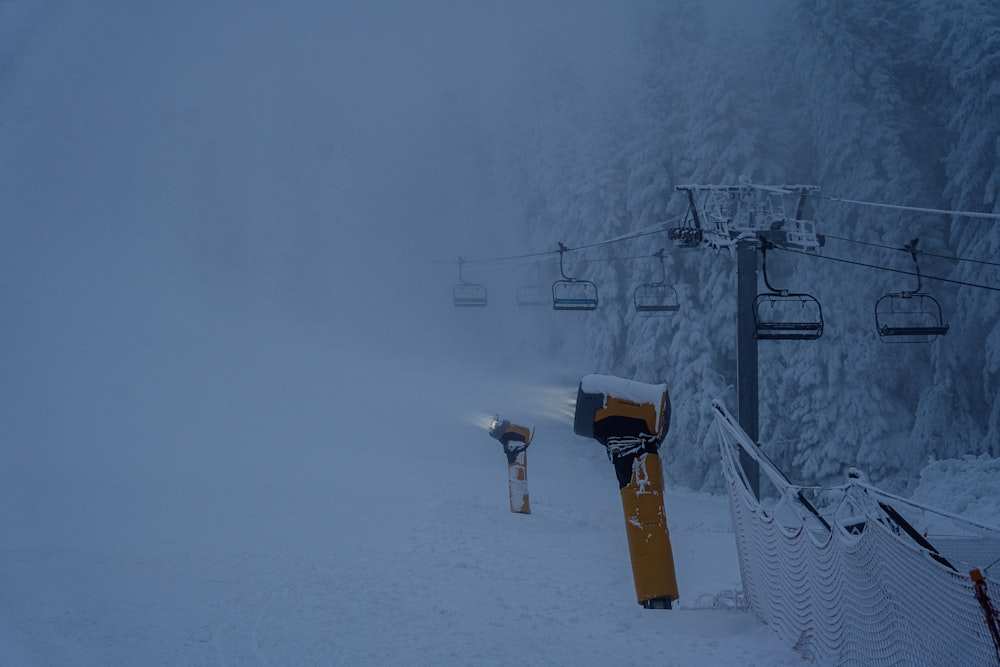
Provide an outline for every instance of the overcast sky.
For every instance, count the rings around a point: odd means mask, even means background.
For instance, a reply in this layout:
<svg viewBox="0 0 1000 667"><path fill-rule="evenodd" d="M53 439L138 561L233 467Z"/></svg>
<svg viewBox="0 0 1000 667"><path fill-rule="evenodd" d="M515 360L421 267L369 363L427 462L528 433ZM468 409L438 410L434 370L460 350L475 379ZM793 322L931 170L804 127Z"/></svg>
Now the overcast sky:
<svg viewBox="0 0 1000 667"><path fill-rule="evenodd" d="M0 5L0 152L0 208L3 212L5 286L18 300L30 296L79 302L81 284L131 285L149 297L170 282L172 290L193 289L225 300L266 298L296 311L317 312L391 276L381 294L442 260L489 254L508 242L512 211L502 187L497 143L528 106L535 74L556 63L568 66L595 99L620 92L632 67L634 16L621 2L473 2L436 0L432 2L302 2L280 7L269 2L231 3L13 3Z"/></svg>

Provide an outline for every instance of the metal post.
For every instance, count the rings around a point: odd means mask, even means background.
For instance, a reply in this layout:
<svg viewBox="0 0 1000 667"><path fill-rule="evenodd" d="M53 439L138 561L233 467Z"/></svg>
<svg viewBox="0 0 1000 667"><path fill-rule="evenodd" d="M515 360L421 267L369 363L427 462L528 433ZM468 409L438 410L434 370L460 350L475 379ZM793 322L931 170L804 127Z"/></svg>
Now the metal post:
<svg viewBox="0 0 1000 667"><path fill-rule="evenodd" d="M758 353L753 312L753 305L757 290L757 240L740 240L736 242L737 268L738 329L737 334L737 385L738 419L741 426L754 442L758 442L759 434L758 391ZM740 461L747 479L755 496L759 499L759 464L741 449Z"/></svg>

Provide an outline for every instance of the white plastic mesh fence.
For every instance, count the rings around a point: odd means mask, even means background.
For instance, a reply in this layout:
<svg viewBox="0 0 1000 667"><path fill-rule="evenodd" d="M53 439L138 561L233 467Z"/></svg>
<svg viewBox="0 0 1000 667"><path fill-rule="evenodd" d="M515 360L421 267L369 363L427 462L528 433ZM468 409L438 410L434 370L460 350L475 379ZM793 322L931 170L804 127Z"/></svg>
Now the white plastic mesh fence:
<svg viewBox="0 0 1000 667"><path fill-rule="evenodd" d="M716 417L747 606L805 658L826 665L999 665L1000 657L969 572L973 568L983 569L988 595L1000 601L1000 579L984 568L1000 558L1000 531L881 492L858 479L835 489L815 489L793 486L748 437L724 407L716 403ZM740 450L758 461L761 475L761 501L751 491L740 463Z"/></svg>

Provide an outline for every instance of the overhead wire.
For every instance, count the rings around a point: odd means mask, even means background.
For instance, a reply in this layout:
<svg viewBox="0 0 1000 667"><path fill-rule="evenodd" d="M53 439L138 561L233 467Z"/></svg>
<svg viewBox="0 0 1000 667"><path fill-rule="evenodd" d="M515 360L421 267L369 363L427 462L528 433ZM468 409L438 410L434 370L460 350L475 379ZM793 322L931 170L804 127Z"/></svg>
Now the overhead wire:
<svg viewBox="0 0 1000 667"><path fill-rule="evenodd" d="M659 257L654 252L653 254L649 254L625 256L609 257L587 258L579 261L584 263L589 262L600 262L621 261L645 259L649 259Z"/></svg>
<svg viewBox="0 0 1000 667"><path fill-rule="evenodd" d="M784 247L776 247L775 249L787 252L844 263L857 266L903 274L930 280L948 283L1000 292L1000 287L980 284L955 279L929 275L922 272L911 271L878 265L825 255Z"/></svg>
<svg viewBox="0 0 1000 667"><path fill-rule="evenodd" d="M461 261L468 264L494 263L553 256L566 252L580 251L644 237L666 231L669 225L681 220L683 216L678 216L672 219L660 222L640 230L615 237L573 247L566 247L560 243L561 249ZM921 273L841 258L781 247L777 249L789 252L877 270L882 270L952 284L1000 292L1000 287ZM1000 220L1000 214L940 209L891 204L805 193L804 196L836 202L867 206L969 217ZM945 255L919 250L920 255L945 259L1000 267L1000 262ZM826 238L890 250L910 252L907 248L857 240L825 233ZM652 254L622 257L602 258L589 258L581 260L590 262L643 259L657 256Z"/></svg>
<svg viewBox="0 0 1000 667"><path fill-rule="evenodd" d="M570 248L567 250L580 250L592 248L651 235L667 231L666 226L677 221L678 218L672 220L660 222L655 225L645 228L636 232L605 240L579 246L575 248Z"/></svg>
<svg viewBox="0 0 1000 667"><path fill-rule="evenodd" d="M900 210L938 214L960 217L979 218L996 220L1000 220L1000 213L991 213L922 207L874 202L807 193L803 193L803 196L830 201L851 204Z"/></svg>
<svg viewBox="0 0 1000 667"><path fill-rule="evenodd" d="M564 252L578 251L612 244L665 232L668 226L678 221L680 216L673 219L663 221L642 229L615 237L573 247L566 247ZM494 263L559 255L561 250L556 250L531 253L466 260L461 260L467 264L473 264Z"/></svg>
<svg viewBox="0 0 1000 667"><path fill-rule="evenodd" d="M791 248L775 247L775 249L810 257L815 257L856 266L917 277L924 279L999 292L999 287L927 274L853 260L808 252ZM569 251L592 248L650 235L662 230L658 229L654 231L644 230L614 238L570 248ZM462 260L466 263L480 263L501 262L543 256L559 255L559 250L475 260ZM621 261L656 258L657 254L649 254L599 258L588 258L576 261L591 262ZM892 250L906 251L905 248L872 243L841 237L825 235L829 238ZM975 262L998 266L998 263L940 255L946 259ZM658 228L669 223L659 223ZM929 253L922 253L932 256L939 256Z"/></svg>
<svg viewBox="0 0 1000 667"><path fill-rule="evenodd" d="M996 262L934 253L923 250L916 251L923 256L945 259L962 262L968 262L991 266L1000 267L1000 262ZM902 246L892 246L842 237L829 234L823 234L826 238L879 248L884 249L906 252L911 252Z"/></svg>

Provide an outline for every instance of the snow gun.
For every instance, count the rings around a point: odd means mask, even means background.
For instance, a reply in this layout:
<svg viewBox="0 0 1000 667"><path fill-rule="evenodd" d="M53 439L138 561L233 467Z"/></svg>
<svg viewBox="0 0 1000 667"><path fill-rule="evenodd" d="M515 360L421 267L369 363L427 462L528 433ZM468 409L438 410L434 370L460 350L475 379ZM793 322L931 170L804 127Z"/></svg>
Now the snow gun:
<svg viewBox="0 0 1000 667"><path fill-rule="evenodd" d="M508 471L510 506L512 513L530 514L530 509L526 473L526 450L532 441L533 431L527 427L515 424L505 419L501 420L498 414L492 420L489 429L489 435L501 442L508 461Z"/></svg>
<svg viewBox="0 0 1000 667"><path fill-rule="evenodd" d="M658 450L669 428L670 404L665 384L648 384L606 375L588 375L583 378L579 386L574 419L574 433L596 440L606 448L608 456L614 466L620 489L635 587L638 603L648 609L670 609L679 596L663 500L663 474Z"/></svg>

